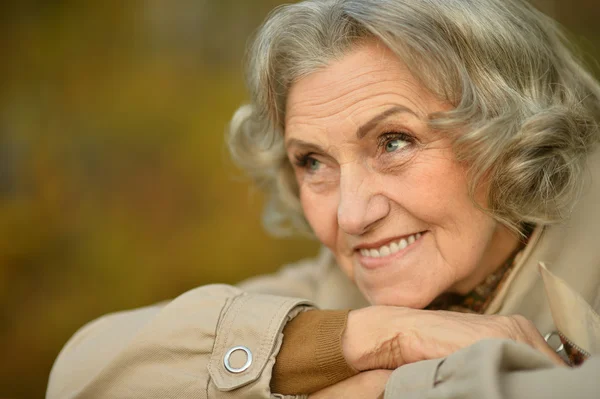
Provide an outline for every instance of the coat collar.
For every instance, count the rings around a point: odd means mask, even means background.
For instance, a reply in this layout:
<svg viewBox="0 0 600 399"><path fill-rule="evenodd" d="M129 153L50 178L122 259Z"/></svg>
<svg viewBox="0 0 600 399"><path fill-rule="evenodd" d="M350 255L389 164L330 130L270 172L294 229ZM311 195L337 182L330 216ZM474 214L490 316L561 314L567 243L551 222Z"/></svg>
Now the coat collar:
<svg viewBox="0 0 600 399"><path fill-rule="evenodd" d="M485 313L520 314L533 321L543 334L558 330L568 329L566 323L578 323L582 320L573 320L576 314L585 314L592 320L597 319L593 307L600 303L600 246L598 240L600 236L600 151L596 151L589 156L587 161L588 173L585 187L570 216L564 223L540 227L534 233L530 243L517 263L509 279ZM569 337L574 341L589 342L590 338L577 333L578 337ZM575 303L586 304L586 311L573 307ZM540 273L540 263L545 265L544 279ZM594 338L600 343L600 335ZM576 301L570 300L575 297L580 298Z"/></svg>

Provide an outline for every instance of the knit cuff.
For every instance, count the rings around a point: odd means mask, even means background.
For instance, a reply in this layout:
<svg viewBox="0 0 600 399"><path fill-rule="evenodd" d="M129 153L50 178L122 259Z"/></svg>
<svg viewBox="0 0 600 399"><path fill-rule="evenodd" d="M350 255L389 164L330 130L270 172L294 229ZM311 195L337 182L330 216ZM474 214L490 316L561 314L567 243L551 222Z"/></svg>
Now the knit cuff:
<svg viewBox="0 0 600 399"><path fill-rule="evenodd" d="M271 392L286 395L310 394L357 374L358 372L348 365L343 355L342 344L342 336L345 329L349 311L311 310L300 314L287 324L283 332L284 336L282 346L276 358L271 381Z"/></svg>
<svg viewBox="0 0 600 399"><path fill-rule="evenodd" d="M315 359L320 370L330 385L348 378L358 373L347 362L344 356L342 346L342 336L346 326L349 311L331 311L320 319L315 340L316 340Z"/></svg>

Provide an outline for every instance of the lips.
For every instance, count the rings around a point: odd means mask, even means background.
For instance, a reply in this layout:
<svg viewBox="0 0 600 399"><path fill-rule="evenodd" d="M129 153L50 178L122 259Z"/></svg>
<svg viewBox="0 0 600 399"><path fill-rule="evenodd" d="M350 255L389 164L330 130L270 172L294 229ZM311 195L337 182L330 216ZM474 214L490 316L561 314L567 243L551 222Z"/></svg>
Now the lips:
<svg viewBox="0 0 600 399"><path fill-rule="evenodd" d="M356 249L365 261L373 260L390 256L395 254L403 250L417 241L421 238L424 232L419 232L411 235L389 241L382 245L369 248L358 248Z"/></svg>

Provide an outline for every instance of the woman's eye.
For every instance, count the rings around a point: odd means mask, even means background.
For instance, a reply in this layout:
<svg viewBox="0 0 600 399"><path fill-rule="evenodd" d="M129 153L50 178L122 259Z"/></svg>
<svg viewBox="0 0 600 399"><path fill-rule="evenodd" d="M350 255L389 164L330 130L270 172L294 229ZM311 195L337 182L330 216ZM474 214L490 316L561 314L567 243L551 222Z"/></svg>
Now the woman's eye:
<svg viewBox="0 0 600 399"><path fill-rule="evenodd" d="M407 142L401 139L397 138L396 139L392 139L388 141L385 145L385 151L389 153L397 150L407 145Z"/></svg>
<svg viewBox="0 0 600 399"><path fill-rule="evenodd" d="M319 169L321 165L321 162L314 158L309 158L307 161L307 168L312 171L315 171Z"/></svg>
<svg viewBox="0 0 600 399"><path fill-rule="evenodd" d="M321 169L323 165L323 163L314 157L312 153L307 154L299 154L294 156L294 164L299 168L311 173L315 172Z"/></svg>

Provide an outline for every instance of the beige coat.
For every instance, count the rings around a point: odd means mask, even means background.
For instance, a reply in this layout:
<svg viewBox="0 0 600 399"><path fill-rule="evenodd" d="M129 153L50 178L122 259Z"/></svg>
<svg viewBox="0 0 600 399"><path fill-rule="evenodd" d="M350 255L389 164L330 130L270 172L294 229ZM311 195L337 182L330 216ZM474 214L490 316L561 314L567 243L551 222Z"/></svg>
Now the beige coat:
<svg viewBox="0 0 600 399"><path fill-rule="evenodd" d="M368 305L354 286L338 269L328 251L324 250L318 258L286 267L276 275L259 277L236 286L212 285L196 288L167 303L105 316L81 328L63 348L52 369L46 398L283 398L269 391L271 371L282 340L281 332L286 322L300 312L315 306L325 309L357 308ZM520 314L533 321L543 335L558 330L580 348L592 354L600 354L600 318L596 312L600 309L600 173L600 155L590 157L591 182L567 223L536 230L507 282L489 307L487 313ZM561 398L566 397L589 398L600 397L600 357L593 357L578 369L555 368L544 356L524 345L502 340L488 340L459 351L447 358L420 362L402 367L393 372L386 388L385 398ZM229 349L242 345L253 355L248 369L240 373L229 372L224 365L224 358ZM232 367L239 367L248 360L244 352L236 351L229 360ZM539 266L542 261L548 269Z"/></svg>

